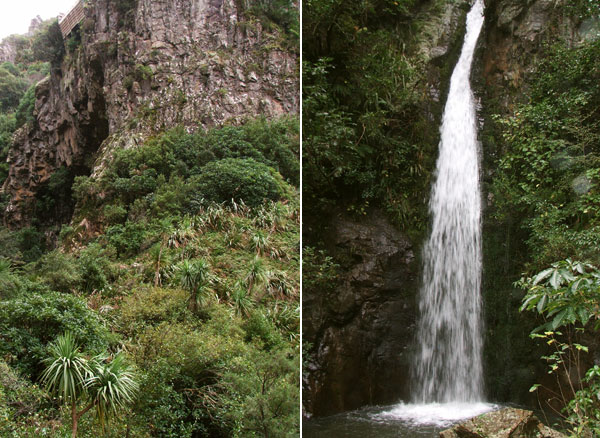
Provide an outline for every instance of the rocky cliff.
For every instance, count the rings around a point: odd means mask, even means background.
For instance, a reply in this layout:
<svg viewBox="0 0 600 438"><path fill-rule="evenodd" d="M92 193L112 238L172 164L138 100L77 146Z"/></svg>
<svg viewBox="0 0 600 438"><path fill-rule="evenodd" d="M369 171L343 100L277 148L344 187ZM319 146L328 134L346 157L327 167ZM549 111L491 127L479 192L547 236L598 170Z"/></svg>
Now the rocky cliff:
<svg viewBox="0 0 600 438"><path fill-rule="evenodd" d="M56 170L65 166L73 175L101 173L103 162L114 148L135 146L154 133L178 125L185 125L189 130L228 123L237 124L256 116L275 117L299 112L299 89L297 50L288 48L289 43L279 31L266 31L260 21L246 17L242 4L231 0L143 0L124 2L94 0L86 3L84 20L66 42L67 53L53 69L51 77L36 86L34 120L19 131L9 155L10 172L3 189L11 198L4 216L5 224L14 227L27 224L35 207L35 197Z"/></svg>
<svg viewBox="0 0 600 438"><path fill-rule="evenodd" d="M336 258L345 260L340 283L329 293L309 290L303 294L304 321L304 338L318 342L314 352L305 363L306 378L305 386L309 395L305 400L305 407L308 411L322 415L356 408L368 403L392 402L402 394L406 396L409 383L409 352L415 320L414 295L417 282L415 256L410 240L394 228L381 212L373 212L366 218L359 222L342 215L336 216L328 245Z"/></svg>

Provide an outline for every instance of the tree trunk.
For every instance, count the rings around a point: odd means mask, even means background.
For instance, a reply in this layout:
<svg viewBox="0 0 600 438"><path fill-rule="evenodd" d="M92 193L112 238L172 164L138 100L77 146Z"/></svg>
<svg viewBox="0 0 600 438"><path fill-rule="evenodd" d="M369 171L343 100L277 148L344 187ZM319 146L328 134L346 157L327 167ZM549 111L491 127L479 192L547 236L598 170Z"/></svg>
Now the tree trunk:
<svg viewBox="0 0 600 438"><path fill-rule="evenodd" d="M71 409L72 421L72 438L76 438L77 434L78 421L79 417L77 414L76 407L76 403L74 402L73 401Z"/></svg>

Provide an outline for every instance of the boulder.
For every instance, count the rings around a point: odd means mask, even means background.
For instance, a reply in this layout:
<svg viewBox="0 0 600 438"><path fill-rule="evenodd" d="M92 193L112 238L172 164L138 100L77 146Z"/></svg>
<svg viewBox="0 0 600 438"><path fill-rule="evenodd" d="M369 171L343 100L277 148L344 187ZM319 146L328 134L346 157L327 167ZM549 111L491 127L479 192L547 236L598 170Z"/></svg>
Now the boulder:
<svg viewBox="0 0 600 438"><path fill-rule="evenodd" d="M505 408L498 411L487 413L457 425L440 433L440 438L566 438L565 435L541 423L532 411L513 408Z"/></svg>

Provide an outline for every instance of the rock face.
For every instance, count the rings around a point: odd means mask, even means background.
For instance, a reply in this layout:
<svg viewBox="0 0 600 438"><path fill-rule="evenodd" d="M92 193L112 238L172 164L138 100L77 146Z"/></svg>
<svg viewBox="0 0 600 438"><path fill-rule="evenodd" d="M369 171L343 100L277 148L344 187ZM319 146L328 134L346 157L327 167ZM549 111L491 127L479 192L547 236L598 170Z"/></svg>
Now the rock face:
<svg viewBox="0 0 600 438"><path fill-rule="evenodd" d="M582 39L577 30L577 25L573 18L557 12L569 0L535 0L525 2L521 0L486 0L486 22L480 42L481 47L485 48L480 54L478 75L484 79L486 89L498 99L498 103L505 108L510 108L527 94L527 79L543 55L542 47L544 40L549 39L555 41L557 37L574 43Z"/></svg>
<svg viewBox="0 0 600 438"><path fill-rule="evenodd" d="M412 340L415 314L414 293L418 277L416 264L411 242L391 225L380 212L373 212L363 220L356 221L340 215L335 219L330 245L334 254L349 258L340 282L332 293L324 294L314 291L303 294L303 308L304 338L318 342L315 352L305 365L308 372L305 383L310 394L305 401L305 409L314 414L324 415L356 408L369 403L383 403L395 401L402 395L406 395L409 382L409 346Z"/></svg>
<svg viewBox="0 0 600 438"><path fill-rule="evenodd" d="M567 438L563 434L544 425L539 420L531 411L512 408L505 408L501 410L485 414L455 426L440 433L440 438Z"/></svg>
<svg viewBox="0 0 600 438"><path fill-rule="evenodd" d="M95 0L86 4L85 17L80 26L82 44L67 54L59 68L54 70L49 81L39 84L36 91L35 122L19 132L9 156L11 167L4 189L11 197L4 219L9 226L26 225L35 194L57 168L75 166L75 173L100 172L103 160L114 148L135 146L152 133L178 125L190 127L221 125L225 123L240 123L246 119L261 115L272 117L298 113L299 103L298 60L294 50L286 49L282 34L266 32L258 21L246 19L234 0L140 0L128 11L120 3L108 0Z"/></svg>

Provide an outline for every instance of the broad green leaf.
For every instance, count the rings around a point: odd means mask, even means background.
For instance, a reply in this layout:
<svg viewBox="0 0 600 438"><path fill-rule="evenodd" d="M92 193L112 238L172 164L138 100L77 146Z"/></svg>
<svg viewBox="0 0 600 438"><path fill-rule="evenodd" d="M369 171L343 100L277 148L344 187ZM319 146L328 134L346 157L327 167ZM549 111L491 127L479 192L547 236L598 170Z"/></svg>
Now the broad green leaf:
<svg viewBox="0 0 600 438"><path fill-rule="evenodd" d="M559 312L553 320L551 324L552 328L555 329L561 325L562 325L568 310L569 309L564 309L560 312Z"/></svg>
<svg viewBox="0 0 600 438"><path fill-rule="evenodd" d="M558 270L555 270L552 274L550 278L550 284L554 290L558 289L558 288L562 282L562 280L561 278Z"/></svg>
<svg viewBox="0 0 600 438"><path fill-rule="evenodd" d="M533 281L533 285L535 285L539 283L541 281L547 278L551 273L555 271L555 269L553 268L549 268L537 274Z"/></svg>
<svg viewBox="0 0 600 438"><path fill-rule="evenodd" d="M545 293L540 300L538 302L537 307L538 313L542 313L547 302L548 297Z"/></svg>

